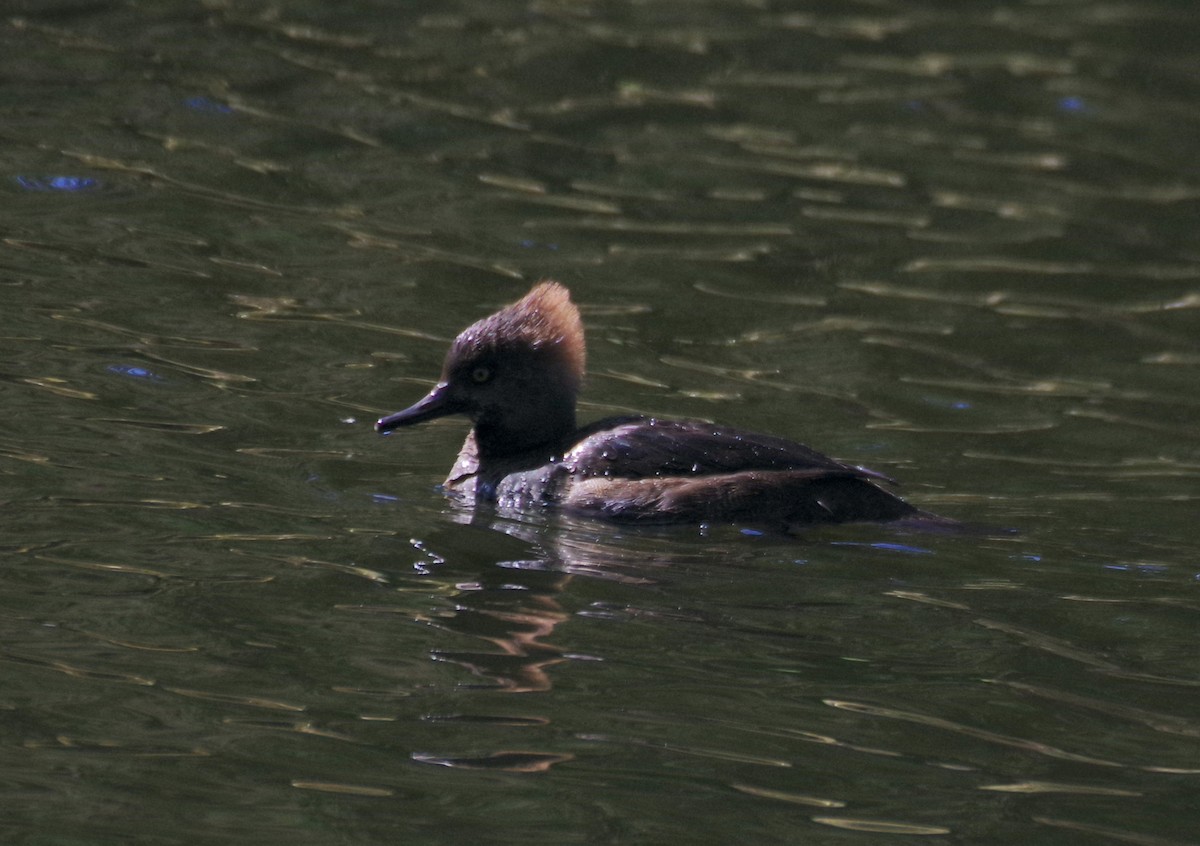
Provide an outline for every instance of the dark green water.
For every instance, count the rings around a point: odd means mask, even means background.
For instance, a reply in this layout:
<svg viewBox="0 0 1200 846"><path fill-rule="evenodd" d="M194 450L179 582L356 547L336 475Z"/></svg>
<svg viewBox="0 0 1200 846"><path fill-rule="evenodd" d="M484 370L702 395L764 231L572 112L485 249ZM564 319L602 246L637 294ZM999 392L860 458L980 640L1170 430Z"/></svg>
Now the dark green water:
<svg viewBox="0 0 1200 846"><path fill-rule="evenodd" d="M0 398L0 668L0 840L18 844L737 843L1189 844L1200 824L1197 484L1200 474L1200 141L1200 26L1189 3L679 2L39 2L9 3L0 30ZM450 420L381 440L369 424L424 393L456 331L546 277L562 279L585 310L591 370L582 418L632 410L709 419L793 437L901 478L912 502L955 518L1021 530L1010 536L906 536L868 525L778 539L723 527L644 532L530 516L470 521L436 491L466 430Z"/></svg>

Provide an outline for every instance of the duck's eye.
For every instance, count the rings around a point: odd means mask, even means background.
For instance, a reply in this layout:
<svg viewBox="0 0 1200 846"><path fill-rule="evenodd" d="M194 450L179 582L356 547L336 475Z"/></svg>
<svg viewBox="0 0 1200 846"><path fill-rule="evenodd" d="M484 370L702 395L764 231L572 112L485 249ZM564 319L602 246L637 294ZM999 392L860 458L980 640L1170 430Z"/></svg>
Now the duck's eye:
<svg viewBox="0 0 1200 846"><path fill-rule="evenodd" d="M491 368L485 365L478 365L471 370L470 377L473 382L477 384L483 384L489 381L493 377L493 372Z"/></svg>

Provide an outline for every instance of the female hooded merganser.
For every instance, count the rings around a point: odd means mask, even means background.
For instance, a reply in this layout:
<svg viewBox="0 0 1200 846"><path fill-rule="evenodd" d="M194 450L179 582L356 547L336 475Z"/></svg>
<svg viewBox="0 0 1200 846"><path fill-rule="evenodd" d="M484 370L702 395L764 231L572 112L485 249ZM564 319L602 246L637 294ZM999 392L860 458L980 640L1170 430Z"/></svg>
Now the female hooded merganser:
<svg viewBox="0 0 1200 846"><path fill-rule="evenodd" d="M917 509L879 486L892 480L871 470L839 462L793 441L692 420L668 420L639 416L608 418L577 429L576 397L585 369L584 333L578 311L564 286L548 280L537 285L519 301L471 325L458 336L447 354L439 383L417 404L378 420L376 430L381 433L452 414L464 414L474 423L444 487L467 504L490 503L503 507L552 506L574 513L627 522L750 522L789 526L856 521L890 521L916 517L951 522Z"/></svg>

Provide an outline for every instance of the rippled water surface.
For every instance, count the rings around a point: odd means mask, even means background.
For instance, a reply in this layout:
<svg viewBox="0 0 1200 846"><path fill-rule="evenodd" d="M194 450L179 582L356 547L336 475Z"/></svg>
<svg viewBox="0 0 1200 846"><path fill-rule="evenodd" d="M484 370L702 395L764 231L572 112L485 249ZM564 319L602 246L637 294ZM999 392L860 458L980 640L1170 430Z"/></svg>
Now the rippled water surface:
<svg viewBox="0 0 1200 846"><path fill-rule="evenodd" d="M1197 510L1200 469L1200 155L1200 27L1190 4L1162 2L457 2L39 2L11 2L0 30L0 345L0 497L3 838L8 843L895 843L1194 844L1200 821ZM863 524L781 538L732 527L634 531L541 516L457 514L436 490L466 429L453 419L381 440L369 424L424 393L453 334L544 276L563 280L583 309L591 348L582 419L632 410L709 419L789 436L903 479L905 496L931 511L1020 533L913 535Z"/></svg>

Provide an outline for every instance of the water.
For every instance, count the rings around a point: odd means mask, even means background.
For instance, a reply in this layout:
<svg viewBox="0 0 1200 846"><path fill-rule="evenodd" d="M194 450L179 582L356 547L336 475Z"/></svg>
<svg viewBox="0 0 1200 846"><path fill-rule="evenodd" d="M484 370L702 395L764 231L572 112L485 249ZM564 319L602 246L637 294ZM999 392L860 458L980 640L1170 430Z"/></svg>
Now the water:
<svg viewBox="0 0 1200 846"><path fill-rule="evenodd" d="M15 6L0 33L5 80L0 332L5 420L1 451L4 841L34 844L289 842L872 843L927 837L966 843L1195 843L1198 761L1195 526L1198 441L1197 26L1186 4L682 3L42 3ZM449 420L380 440L369 424L424 393L453 334L547 275L569 284L589 326L590 372L581 418L628 411L702 417L788 436L898 477L919 506L1021 533L934 537L854 525L788 539L723 527L638 531L533 515L460 515L436 491L465 431Z"/></svg>

